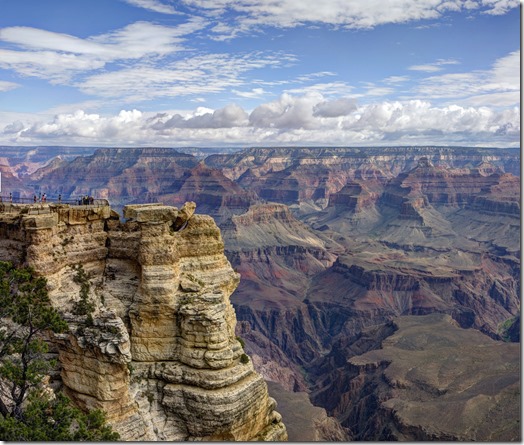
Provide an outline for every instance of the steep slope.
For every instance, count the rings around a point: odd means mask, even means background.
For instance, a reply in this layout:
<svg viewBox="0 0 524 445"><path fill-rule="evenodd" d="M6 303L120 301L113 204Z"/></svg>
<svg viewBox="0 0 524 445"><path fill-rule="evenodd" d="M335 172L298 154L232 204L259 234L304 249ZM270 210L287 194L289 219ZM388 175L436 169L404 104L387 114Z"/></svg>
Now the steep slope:
<svg viewBox="0 0 524 445"><path fill-rule="evenodd" d="M245 190L240 186L223 175L221 171L207 167L202 161L196 166L174 180L170 187L161 191L161 193L155 198L170 205L181 205L187 201L194 201L199 203L199 212L211 215L219 225L223 222L228 221L232 215L241 214L247 211L251 204L260 201L254 192Z"/></svg>
<svg viewBox="0 0 524 445"><path fill-rule="evenodd" d="M383 340L381 349L377 349L349 359L340 373L333 377L330 393L337 394L338 402L334 411L345 426L352 430L352 440L451 441L519 441L521 436L520 417L520 348L517 344L497 342L472 329L462 330L447 316L440 314L403 317L394 320L392 326L396 331ZM324 398L325 389L314 395L314 399Z"/></svg>
<svg viewBox="0 0 524 445"><path fill-rule="evenodd" d="M248 212L232 217L229 224L223 225L223 235L227 245L226 254L235 268L241 275L240 285L231 298L240 319L249 322L243 324L241 335L250 341L249 349L254 355L255 362L259 362L261 371L267 379L280 381L289 389L305 387L302 375L296 366L310 361L319 354L321 343L308 314L307 307L302 301L311 277L330 266L336 258L334 254L328 252L328 243L333 250L334 244L320 237L293 217L285 204L259 204L251 207Z"/></svg>

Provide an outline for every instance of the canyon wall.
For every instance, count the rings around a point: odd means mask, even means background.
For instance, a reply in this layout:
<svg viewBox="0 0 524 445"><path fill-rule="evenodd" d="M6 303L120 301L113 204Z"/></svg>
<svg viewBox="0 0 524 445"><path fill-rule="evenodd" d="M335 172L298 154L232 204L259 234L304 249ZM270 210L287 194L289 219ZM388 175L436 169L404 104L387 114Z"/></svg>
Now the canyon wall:
<svg viewBox="0 0 524 445"><path fill-rule="evenodd" d="M253 365L235 334L236 316L228 298L240 281L224 254L224 247L220 232L212 218L205 215L194 215L195 205L189 202L180 209L161 205L139 205L124 207L125 223L108 205L90 206L0 204L0 259L31 265L38 275L47 277L51 301L62 311L70 326L69 332L54 338L55 351L59 359L60 373L52 384L62 387L75 403L84 408L101 408L107 413L109 422L124 440L285 440L287 435L275 402L268 394L265 382L253 369Z"/></svg>
<svg viewBox="0 0 524 445"><path fill-rule="evenodd" d="M337 417L352 433L351 440L366 441L474 441L505 442L521 440L520 409L520 344L495 341L473 329L462 329L447 315L434 313L422 316L403 316L389 322L382 332L382 347L348 359L340 373L332 378L331 384L339 397L334 407ZM314 398L323 398L325 389L314 394Z"/></svg>

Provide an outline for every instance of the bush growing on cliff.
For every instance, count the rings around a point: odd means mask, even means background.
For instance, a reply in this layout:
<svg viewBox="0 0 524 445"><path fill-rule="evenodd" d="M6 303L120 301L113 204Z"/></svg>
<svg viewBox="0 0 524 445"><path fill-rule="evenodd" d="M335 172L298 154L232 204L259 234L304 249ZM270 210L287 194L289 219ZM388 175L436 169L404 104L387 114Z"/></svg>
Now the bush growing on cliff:
<svg viewBox="0 0 524 445"><path fill-rule="evenodd" d="M73 313L76 315L87 315L89 321L89 316L94 312L95 306L93 302L89 298L90 286L89 278L82 265L80 264L72 268L77 272L73 278L74 282L80 285L80 289L79 293L80 297L80 300L73 303Z"/></svg>
<svg viewBox="0 0 524 445"><path fill-rule="evenodd" d="M10 263L0 262L0 320L1 324L0 339L0 412L4 417L10 415L20 418L23 403L30 389L38 386L54 363L46 359L45 355L48 351L47 343L43 339L43 335L48 331L59 333L67 330L67 325L56 310L51 306L46 287L46 280L41 277L35 277L32 270L28 268L15 269Z"/></svg>
<svg viewBox="0 0 524 445"><path fill-rule="evenodd" d="M119 440L119 434L113 431L105 422L105 414L99 410L95 410L85 413L72 405L69 399L62 394L58 394L52 399L42 394L34 393L29 399L27 406L24 411L22 420L12 417L0 418L0 439L8 441L114 441Z"/></svg>
<svg viewBox="0 0 524 445"><path fill-rule="evenodd" d="M47 333L64 333L68 328L67 324L52 306L48 296L45 278L35 276L30 268L16 268L10 263L0 261L0 440L116 440L117 437L106 424L101 411L85 414L73 407L65 396L59 394L53 399L54 394L44 391L43 380L55 363L47 358L48 346L44 340Z"/></svg>

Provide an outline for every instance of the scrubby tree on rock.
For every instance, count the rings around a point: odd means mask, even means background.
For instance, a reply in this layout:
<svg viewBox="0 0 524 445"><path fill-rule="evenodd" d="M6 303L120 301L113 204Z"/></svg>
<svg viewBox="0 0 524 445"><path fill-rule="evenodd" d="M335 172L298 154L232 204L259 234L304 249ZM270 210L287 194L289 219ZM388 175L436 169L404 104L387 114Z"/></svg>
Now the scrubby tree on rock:
<svg viewBox="0 0 524 445"><path fill-rule="evenodd" d="M26 441L31 440L116 440L119 436L107 426L102 412L98 411L84 413L77 408L62 394L56 394L42 383L55 363L47 358L48 347L44 336L49 333L61 333L67 330L68 326L56 309L52 307L48 296L45 278L35 276L30 268L16 268L10 263L0 261L0 440Z"/></svg>

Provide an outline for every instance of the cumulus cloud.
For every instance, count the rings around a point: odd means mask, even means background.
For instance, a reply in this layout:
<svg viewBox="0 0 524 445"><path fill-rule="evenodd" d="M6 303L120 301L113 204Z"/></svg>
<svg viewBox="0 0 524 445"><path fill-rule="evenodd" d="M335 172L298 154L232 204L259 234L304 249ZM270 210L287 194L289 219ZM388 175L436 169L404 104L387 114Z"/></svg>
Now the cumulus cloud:
<svg viewBox="0 0 524 445"><path fill-rule="evenodd" d="M248 118L251 126L262 128L295 129L301 128L308 129L314 129L316 124L313 114L313 107L322 99L321 95L312 93L297 97L284 93L278 100L260 105L253 110Z"/></svg>
<svg viewBox="0 0 524 445"><path fill-rule="evenodd" d="M356 102L354 99L348 98L341 98L334 100L328 101L324 101L317 104L313 108L313 115L316 117L335 117L344 116L349 114L353 111L357 109Z"/></svg>
<svg viewBox="0 0 524 445"><path fill-rule="evenodd" d="M24 130L26 128L23 122L19 120L17 120L5 126L3 130L3 133L8 135L13 134L17 134Z"/></svg>
<svg viewBox="0 0 524 445"><path fill-rule="evenodd" d="M246 126L248 122L248 114L242 108L235 104L230 104L223 108L214 111L212 110L197 111L191 115L184 117L179 114L171 115L164 113L157 114L153 117L148 119L147 124L153 130L162 132L176 128L191 128L195 129L202 128L229 128Z"/></svg>
<svg viewBox="0 0 524 445"><path fill-rule="evenodd" d="M201 107L189 112L147 114L137 110L124 110L113 116L103 116L82 111L60 114L49 120L31 124L15 121L4 125L3 139L20 143L59 143L63 141L80 145L111 145L111 141L118 140L120 145L134 145L138 144L179 146L186 144L218 145L223 144L274 144L371 145L413 143L436 144L441 145L450 144L508 146L518 146L520 138L520 112L518 106L500 111L486 107L450 105L438 106L424 100L388 101L359 105L351 99L328 100L320 94L310 94L299 96L283 94L279 99L262 104L249 113L237 104L230 104L217 110Z"/></svg>
<svg viewBox="0 0 524 445"><path fill-rule="evenodd" d="M137 110L122 110L118 115L110 117L102 117L97 114L89 114L79 110L71 114L61 114L56 116L51 122L41 123L36 123L25 129L20 132L20 138L39 139L58 139L71 137L82 140L101 140L109 138L120 137L127 139L138 131L142 121L142 113Z"/></svg>

